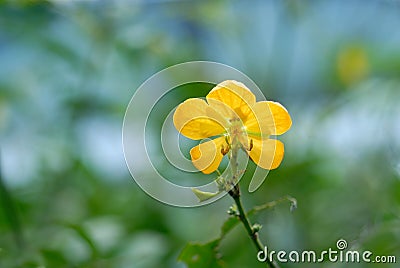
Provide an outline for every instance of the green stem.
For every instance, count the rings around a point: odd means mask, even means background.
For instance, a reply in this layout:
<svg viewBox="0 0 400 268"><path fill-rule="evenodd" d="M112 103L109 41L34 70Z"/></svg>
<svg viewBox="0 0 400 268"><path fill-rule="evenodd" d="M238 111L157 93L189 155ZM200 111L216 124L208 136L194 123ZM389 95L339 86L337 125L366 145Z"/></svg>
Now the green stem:
<svg viewBox="0 0 400 268"><path fill-rule="evenodd" d="M229 193L232 197L234 200L238 210L239 214L238 216L240 221L242 222L248 234L258 251L262 251L264 250L264 246L260 240L258 234L258 232L253 229L251 224L245 212L241 201L240 194L240 189L238 184L237 183L234 187ZM279 266L275 261L271 261L266 255L266 262L270 268L279 268Z"/></svg>
<svg viewBox="0 0 400 268"><path fill-rule="evenodd" d="M254 230L243 208L240 196L240 190L238 182L239 172L237 168L238 166L237 160L238 152L240 148L240 144L236 137L234 137L231 144L230 157L230 168L232 173L232 177L233 189L229 190L229 194L231 195L235 202L239 213L238 217L243 224L247 232L253 243L256 247L258 251L264 251L264 246L260 240L258 234L258 230ZM279 265L275 261L271 261L266 255L266 262L268 267L275 268L279 268Z"/></svg>

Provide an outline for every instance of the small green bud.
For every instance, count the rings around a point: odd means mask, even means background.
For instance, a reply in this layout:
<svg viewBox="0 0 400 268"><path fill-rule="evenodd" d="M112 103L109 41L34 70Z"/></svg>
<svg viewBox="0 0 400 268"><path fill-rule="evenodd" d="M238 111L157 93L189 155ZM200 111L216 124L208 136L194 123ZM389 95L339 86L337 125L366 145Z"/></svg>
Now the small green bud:
<svg viewBox="0 0 400 268"><path fill-rule="evenodd" d="M237 207L234 203L234 205L230 206L227 212L228 214L232 216L236 216L240 214L239 213L237 209Z"/></svg>
<svg viewBox="0 0 400 268"><path fill-rule="evenodd" d="M262 225L261 225L257 223L253 225L252 228L253 232L255 233L259 232L262 227Z"/></svg>

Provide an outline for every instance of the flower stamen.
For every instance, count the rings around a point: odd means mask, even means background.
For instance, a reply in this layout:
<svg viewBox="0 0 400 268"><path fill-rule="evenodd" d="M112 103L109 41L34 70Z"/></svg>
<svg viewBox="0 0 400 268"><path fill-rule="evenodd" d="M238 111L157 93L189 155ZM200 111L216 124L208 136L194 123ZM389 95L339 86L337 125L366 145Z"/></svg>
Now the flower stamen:
<svg viewBox="0 0 400 268"><path fill-rule="evenodd" d="M225 148L223 144L221 147L221 153L222 155L226 155L229 151L230 149L230 145L228 144Z"/></svg>
<svg viewBox="0 0 400 268"><path fill-rule="evenodd" d="M250 143L248 151L251 151L253 147L253 139L250 139Z"/></svg>
<svg viewBox="0 0 400 268"><path fill-rule="evenodd" d="M225 141L228 146L230 146L229 135L225 135Z"/></svg>

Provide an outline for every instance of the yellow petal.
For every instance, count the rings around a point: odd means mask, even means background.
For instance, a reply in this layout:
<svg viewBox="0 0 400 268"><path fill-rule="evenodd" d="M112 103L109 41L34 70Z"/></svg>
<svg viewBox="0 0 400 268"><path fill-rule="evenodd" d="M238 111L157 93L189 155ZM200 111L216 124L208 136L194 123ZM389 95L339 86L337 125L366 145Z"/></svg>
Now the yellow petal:
<svg viewBox="0 0 400 268"><path fill-rule="evenodd" d="M273 133L274 123L272 112L269 108L268 101L263 101L261 102L257 102L253 107L252 114L251 112L244 124L247 132L249 136L253 136L267 138Z"/></svg>
<svg viewBox="0 0 400 268"><path fill-rule="evenodd" d="M218 167L223 157L221 150L223 146L227 146L225 141L225 137L221 137L202 143L194 147L190 151L190 153L193 165L199 170L206 174L214 172Z"/></svg>
<svg viewBox="0 0 400 268"><path fill-rule="evenodd" d="M244 121L247 116L251 113L251 108L255 103L256 99L254 94L243 84L239 82L232 80L227 80L219 84L210 91L206 97L209 104L218 111L226 118L232 119L230 118L238 117Z"/></svg>
<svg viewBox="0 0 400 268"><path fill-rule="evenodd" d="M262 101L256 103L253 107L253 112L249 115L247 119L244 123L249 135L259 137L268 138L269 135L280 135L286 132L291 126L292 122L289 114L285 108L281 104L277 102L267 101Z"/></svg>
<svg viewBox="0 0 400 268"><path fill-rule="evenodd" d="M183 135L191 139L197 140L207 138L212 136L219 135L225 132L226 120L203 100L198 98L192 98L185 101L178 106L174 114L173 119L174 124L177 130Z"/></svg>
<svg viewBox="0 0 400 268"><path fill-rule="evenodd" d="M250 157L256 164L262 168L267 169L276 169L280 164L283 158L284 154L284 147L283 143L278 140L270 139L253 139L253 146L250 152L248 152Z"/></svg>
<svg viewBox="0 0 400 268"><path fill-rule="evenodd" d="M288 130L289 130L292 124L291 118L286 108L279 103L278 102L268 101L269 108L271 111L273 116L274 122L274 129L275 131L271 134L274 135L280 135L284 133Z"/></svg>

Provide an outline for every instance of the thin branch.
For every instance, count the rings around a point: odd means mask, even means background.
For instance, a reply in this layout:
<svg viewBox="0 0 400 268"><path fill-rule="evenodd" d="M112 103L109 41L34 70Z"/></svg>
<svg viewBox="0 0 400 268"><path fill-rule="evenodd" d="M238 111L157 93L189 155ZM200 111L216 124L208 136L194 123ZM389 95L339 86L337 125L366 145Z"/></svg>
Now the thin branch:
<svg viewBox="0 0 400 268"><path fill-rule="evenodd" d="M238 215L239 219L243 224L248 234L258 251L262 251L264 250L264 246L260 240L258 235L258 231L253 229L253 228L245 212L241 201L240 194L240 189L238 184L236 184L232 190L228 192L231 195L235 202L238 210ZM279 268L279 266L275 261L271 261L266 255L266 262L270 268Z"/></svg>

